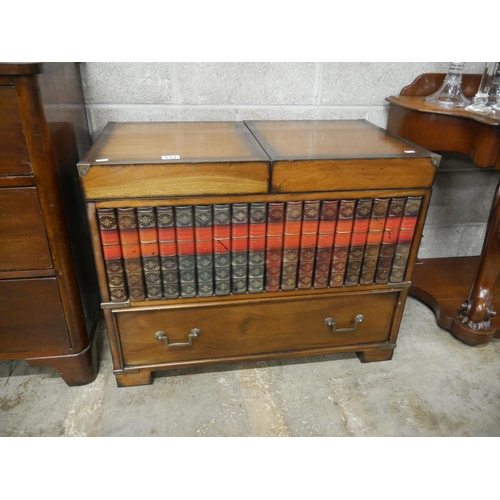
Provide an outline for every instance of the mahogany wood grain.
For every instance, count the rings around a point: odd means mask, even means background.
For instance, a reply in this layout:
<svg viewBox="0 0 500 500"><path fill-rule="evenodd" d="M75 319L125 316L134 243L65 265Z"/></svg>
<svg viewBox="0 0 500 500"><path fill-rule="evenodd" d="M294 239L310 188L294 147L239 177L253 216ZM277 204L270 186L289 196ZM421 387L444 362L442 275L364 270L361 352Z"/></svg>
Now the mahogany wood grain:
<svg viewBox="0 0 500 500"><path fill-rule="evenodd" d="M26 188L0 188L0 233L1 237L0 252L0 271L44 269L48 269L53 267L51 255L36 189L32 187Z"/></svg>
<svg viewBox="0 0 500 500"><path fill-rule="evenodd" d="M317 296L309 299L287 298L234 300L230 303L205 304L175 307L138 310L123 309L115 311L125 366L149 363L173 363L177 361L238 356L278 351L341 346L387 341L393 313L398 294L393 292L363 294L355 294L333 297ZM156 332L164 331L170 342L182 343L188 340L187 336L194 327L202 331L200 337L194 339L191 347L168 347L154 337ZM332 316L339 329L353 327L354 318L361 313L365 318L353 332L333 332L323 321Z"/></svg>
<svg viewBox="0 0 500 500"><path fill-rule="evenodd" d="M30 157L24 136L24 132L15 87L11 86L0 87L0 176L19 174L30 174L32 170L30 163Z"/></svg>
<svg viewBox="0 0 500 500"><path fill-rule="evenodd" d="M446 330L450 330L455 319L460 305L468 295L477 269L480 261L480 256L440 258L423 259L416 264L410 294L425 303L434 311L439 325ZM492 337L500 335L500 316L491 318L492 328ZM497 294L492 300L493 309L500 312L500 298ZM494 286L500 286L500 279L498 275Z"/></svg>
<svg viewBox="0 0 500 500"><path fill-rule="evenodd" d="M0 188L7 187L36 186L34 175L7 175L5 176L0 176Z"/></svg>
<svg viewBox="0 0 500 500"><path fill-rule="evenodd" d="M341 160L277 161L273 167L272 192L299 192L310 191L361 190L368 185L374 189L387 189L420 188L431 187L437 170L429 158L401 160L397 159Z"/></svg>
<svg viewBox="0 0 500 500"><path fill-rule="evenodd" d="M378 127L365 120L298 120L296 121L245 121L247 126L265 150L272 161L283 160L353 159L398 158L406 158L410 156L404 151L409 149L409 142L395 137ZM428 158L430 153L419 146L412 144L413 152L411 156Z"/></svg>
<svg viewBox="0 0 500 500"><path fill-rule="evenodd" d="M267 193L269 183L269 165L264 162L248 162L230 163L201 164L175 164L116 166L107 166L90 167L89 173L82 177L82 186L87 199L146 198L164 196L189 196L217 194ZM86 164L80 163L80 168Z"/></svg>
<svg viewBox="0 0 500 500"><path fill-rule="evenodd" d="M56 278L41 278L43 279L0 280L0 344L2 353L35 352L58 349L63 350L71 347L65 320L64 311L61 304L58 285Z"/></svg>
<svg viewBox="0 0 500 500"><path fill-rule="evenodd" d="M166 122L162 123L108 123L81 162L95 166L104 165L154 164L158 163L177 164L185 164L230 162L260 162L269 160L268 156L241 122ZM174 156L179 156L178 160L174 158L162 160L162 156Z"/></svg>

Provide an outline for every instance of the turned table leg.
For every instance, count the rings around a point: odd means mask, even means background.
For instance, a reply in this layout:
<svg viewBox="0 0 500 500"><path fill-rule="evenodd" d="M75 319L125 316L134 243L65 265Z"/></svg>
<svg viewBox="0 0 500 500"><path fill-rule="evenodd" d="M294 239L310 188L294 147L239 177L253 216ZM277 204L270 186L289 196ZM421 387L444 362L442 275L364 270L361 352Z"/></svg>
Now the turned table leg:
<svg viewBox="0 0 500 500"><path fill-rule="evenodd" d="M495 331L492 327L490 319L496 316L492 303L494 285L500 270L500 181L496 189L489 218L484 242L479 264L467 300L462 304L461 308L452 324L451 331L455 336L468 344L474 345L488 343L491 339Z"/></svg>

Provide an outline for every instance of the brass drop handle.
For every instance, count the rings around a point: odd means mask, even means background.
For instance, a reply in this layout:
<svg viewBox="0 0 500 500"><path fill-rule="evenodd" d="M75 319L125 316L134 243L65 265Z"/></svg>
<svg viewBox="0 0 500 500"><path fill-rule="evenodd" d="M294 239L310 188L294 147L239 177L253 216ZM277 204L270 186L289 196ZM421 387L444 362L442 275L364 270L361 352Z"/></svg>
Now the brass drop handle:
<svg viewBox="0 0 500 500"><path fill-rule="evenodd" d="M201 335L201 331L197 328L193 328L188 335L188 341L186 342L174 343L170 343L167 335L163 331L159 331L155 333L156 339L164 342L165 346L170 347L179 347L192 346L193 338L199 337Z"/></svg>
<svg viewBox="0 0 500 500"><path fill-rule="evenodd" d="M355 331L357 327L358 324L365 320L364 315L360 314L354 318L353 326L352 327L342 328L337 328L336 323L333 319L334 318L329 317L324 320L324 325L328 327L332 327L332 331L335 332L346 332Z"/></svg>

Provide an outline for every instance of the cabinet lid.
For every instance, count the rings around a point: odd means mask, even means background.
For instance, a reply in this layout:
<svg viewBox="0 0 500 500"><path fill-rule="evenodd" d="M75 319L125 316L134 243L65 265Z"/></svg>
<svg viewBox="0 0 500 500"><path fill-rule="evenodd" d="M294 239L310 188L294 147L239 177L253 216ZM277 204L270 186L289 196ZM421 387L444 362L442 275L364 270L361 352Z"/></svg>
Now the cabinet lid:
<svg viewBox="0 0 500 500"><path fill-rule="evenodd" d="M242 122L167 122L155 123L144 122L140 123L108 123L82 162L91 166L104 165L195 163L212 163L269 161L268 156Z"/></svg>
<svg viewBox="0 0 500 500"><path fill-rule="evenodd" d="M364 120L301 120L299 121L245 121L245 123L273 161L286 160L302 160L355 159L435 157L439 156L404 139L394 136L386 131Z"/></svg>

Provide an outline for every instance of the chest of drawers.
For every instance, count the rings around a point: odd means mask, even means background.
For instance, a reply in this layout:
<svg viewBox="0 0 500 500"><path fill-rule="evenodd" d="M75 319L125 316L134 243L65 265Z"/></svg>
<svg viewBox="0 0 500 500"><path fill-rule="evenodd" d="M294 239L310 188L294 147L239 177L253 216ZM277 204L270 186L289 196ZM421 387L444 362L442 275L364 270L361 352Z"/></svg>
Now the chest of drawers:
<svg viewBox="0 0 500 500"><path fill-rule="evenodd" d="M353 352L364 362L392 359L439 157L363 121L256 121L250 122L192 123L110 123L78 166L89 219L101 294L118 386L151 384L153 371L221 363Z"/></svg>
<svg viewBox="0 0 500 500"><path fill-rule="evenodd" d="M90 383L96 378L97 370L93 338L99 306L99 300L84 204L78 180L77 163L90 146L79 68L77 64L18 63L0 63L0 359L25 358L32 366L49 366L56 369L69 386Z"/></svg>

